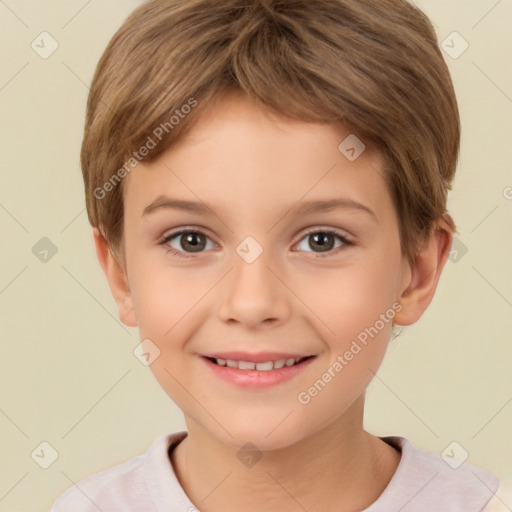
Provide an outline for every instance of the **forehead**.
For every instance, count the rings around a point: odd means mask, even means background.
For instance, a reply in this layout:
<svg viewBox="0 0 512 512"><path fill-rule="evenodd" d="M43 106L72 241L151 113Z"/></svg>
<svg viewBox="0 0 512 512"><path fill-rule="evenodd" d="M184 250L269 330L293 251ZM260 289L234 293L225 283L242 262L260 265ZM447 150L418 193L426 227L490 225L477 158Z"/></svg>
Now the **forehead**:
<svg viewBox="0 0 512 512"><path fill-rule="evenodd" d="M222 149L228 149L230 153L243 157L243 152L256 152L260 150L259 158L270 157L277 157L286 150L295 149L297 153L318 148L318 153L330 147L332 153L338 156L338 147L340 142L350 135L355 136L350 130L341 123L335 124L298 120L262 107L253 100L236 91L218 97L215 102L204 108L197 123L188 134L183 137L167 152L178 152L186 147L195 151L213 151L212 146L222 142ZM378 163L380 155L369 141L365 141L365 160L373 159L374 165ZM294 156L288 152L288 156L291 160ZM238 145L231 144L236 139Z"/></svg>
<svg viewBox="0 0 512 512"><path fill-rule="evenodd" d="M252 211L259 204L260 209L325 196L340 196L364 203L389 203L389 197L383 176L381 156L369 143L357 158L348 159L362 150L364 142L341 125L308 122L290 119L265 110L239 94L232 94L223 97L204 110L200 118L191 131L151 163L141 163L128 177L125 187L125 201L140 212L158 196L167 193L173 196L197 201L202 199L212 204L231 203L239 212Z"/></svg>

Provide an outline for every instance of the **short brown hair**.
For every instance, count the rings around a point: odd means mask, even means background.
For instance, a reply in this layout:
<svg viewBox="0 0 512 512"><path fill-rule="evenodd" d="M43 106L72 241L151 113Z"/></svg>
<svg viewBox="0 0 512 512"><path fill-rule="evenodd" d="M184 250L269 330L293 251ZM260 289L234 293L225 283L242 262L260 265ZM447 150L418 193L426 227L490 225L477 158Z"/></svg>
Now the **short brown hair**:
<svg viewBox="0 0 512 512"><path fill-rule="evenodd" d="M123 178L131 169L125 165L150 139L157 143L144 159L150 162L191 129L200 116L201 110L231 90L241 91L263 107L282 116L297 120L343 124L365 142L379 149L385 161L385 177L399 218L402 252L412 263L419 243L443 216L454 230L454 223L446 211L446 202L458 159L460 136L459 112L449 71L439 48L434 28L425 14L406 0L161 0L148 0L131 13L111 40L98 63L89 94L81 158L88 216L91 224L101 229L114 253L119 255L123 237Z"/></svg>

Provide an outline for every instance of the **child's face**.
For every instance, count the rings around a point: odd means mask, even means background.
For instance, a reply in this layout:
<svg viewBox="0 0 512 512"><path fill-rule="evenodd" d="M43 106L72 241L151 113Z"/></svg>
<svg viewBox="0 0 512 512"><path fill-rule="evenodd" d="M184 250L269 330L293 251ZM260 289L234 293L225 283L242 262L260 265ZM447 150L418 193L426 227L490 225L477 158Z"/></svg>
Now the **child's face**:
<svg viewBox="0 0 512 512"><path fill-rule="evenodd" d="M328 125L271 120L255 105L233 95L212 109L186 138L155 162L138 166L125 181L125 251L130 293L121 308L123 321L140 326L140 340L149 338L161 351L150 367L162 387L190 419L223 442L239 447L250 441L261 449L283 448L337 422L359 425L364 391L382 361L390 337L394 310L412 275L401 255L398 220L382 174L380 157L368 149L352 162L337 147L351 132L341 132ZM254 354L266 351L315 356L292 377L261 388L237 385L220 377L202 355L237 350ZM334 199L355 201L370 209L347 207L299 215L293 208L304 202ZM162 207L143 213L146 208L163 197L209 204L213 210L206 214ZM168 235L183 228L205 232L206 236L177 236L165 243L160 243ZM336 236L321 235L327 230L335 230L354 244L346 245ZM307 391L320 379L319 392ZM259 247L263 251L252 263L246 259L256 255ZM168 251L174 248L186 257L179 257Z"/></svg>

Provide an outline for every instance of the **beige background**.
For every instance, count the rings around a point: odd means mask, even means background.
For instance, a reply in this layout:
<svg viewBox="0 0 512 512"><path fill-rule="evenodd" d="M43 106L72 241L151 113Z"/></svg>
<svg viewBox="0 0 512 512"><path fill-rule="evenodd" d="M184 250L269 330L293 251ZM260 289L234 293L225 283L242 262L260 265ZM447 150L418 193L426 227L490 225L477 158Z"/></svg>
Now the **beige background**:
<svg viewBox="0 0 512 512"><path fill-rule="evenodd" d="M85 212L79 154L88 87L99 56L124 18L140 2L103 0L57 1L0 0L1 67L0 90L1 119L0 146L1 169L0 212L2 251L0 274L1 335L0 444L2 452L0 474L0 511L45 511L64 489L83 478L145 451L156 436L186 428L181 413L131 351L139 342L136 330L123 327L93 250L91 232ZM444 53L456 86L463 124L462 153L449 207L458 225L460 244L448 263L433 304L421 320L391 344L386 359L368 391L366 428L377 435L401 434L421 448L440 453L455 440L469 453L468 462L487 468L502 478L504 484L512 485L512 384L511 380L512 280L512 187L510 126L512 110L512 69L510 64L512 0L452 1L424 0L416 2L434 21L440 39L453 46L452 52L461 50L461 42L449 35L456 30L470 45L457 59ZM30 47L43 30L49 32L60 47L45 60ZM33 248L45 236L58 248L44 263ZM36 463L47 461L50 451L44 440L59 453L56 461L45 470ZM512 497L503 495L503 510L512 510Z"/></svg>

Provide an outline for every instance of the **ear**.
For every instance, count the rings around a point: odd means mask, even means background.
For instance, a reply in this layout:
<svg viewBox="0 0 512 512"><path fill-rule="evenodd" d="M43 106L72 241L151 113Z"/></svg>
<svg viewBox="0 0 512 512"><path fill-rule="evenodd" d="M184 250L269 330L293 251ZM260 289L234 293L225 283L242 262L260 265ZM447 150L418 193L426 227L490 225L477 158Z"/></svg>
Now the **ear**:
<svg viewBox="0 0 512 512"><path fill-rule="evenodd" d="M399 299L403 309L395 315L394 323L403 326L411 325L418 321L432 301L440 277L445 264L449 256L453 237L453 223L450 216L448 221L443 218L432 229L428 237L420 247L413 265L409 265Z"/></svg>
<svg viewBox="0 0 512 512"><path fill-rule="evenodd" d="M107 279L111 291L118 308L119 318L124 324L132 327L136 327L137 323L134 310L130 287L125 269L119 264L112 253L107 241L98 228L94 228L93 233L97 256L100 264Z"/></svg>

